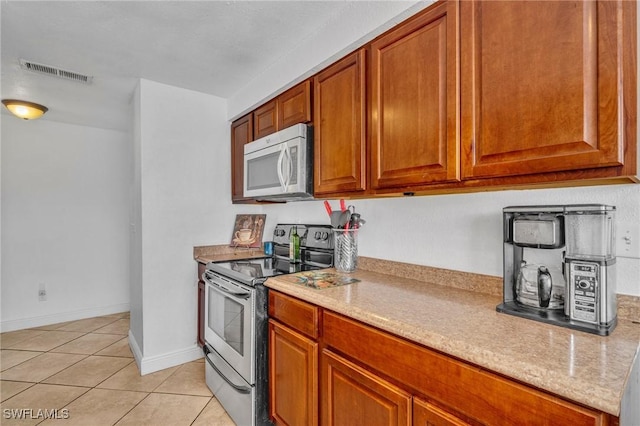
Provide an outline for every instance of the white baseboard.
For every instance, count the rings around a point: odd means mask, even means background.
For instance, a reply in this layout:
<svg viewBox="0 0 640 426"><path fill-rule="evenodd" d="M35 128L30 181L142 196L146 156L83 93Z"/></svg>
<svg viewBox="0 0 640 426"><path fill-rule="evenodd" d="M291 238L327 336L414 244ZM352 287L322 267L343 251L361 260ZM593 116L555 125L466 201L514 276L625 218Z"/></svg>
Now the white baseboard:
<svg viewBox="0 0 640 426"><path fill-rule="evenodd" d="M142 369L140 369L142 357L142 352L131 330L129 330L128 335L128 339L129 345L133 355L139 371Z"/></svg>
<svg viewBox="0 0 640 426"><path fill-rule="evenodd" d="M149 357L142 357L136 342L136 347L132 349L135 358L139 368L140 374L144 375L196 360L203 357L202 349L197 345L155 356ZM131 334L129 339L130 343L135 340ZM138 354L134 353L137 349Z"/></svg>
<svg viewBox="0 0 640 426"><path fill-rule="evenodd" d="M5 332L26 329L59 323L112 314L125 312L129 312L130 306L129 302L115 305L78 310L28 318L0 321L0 331Z"/></svg>

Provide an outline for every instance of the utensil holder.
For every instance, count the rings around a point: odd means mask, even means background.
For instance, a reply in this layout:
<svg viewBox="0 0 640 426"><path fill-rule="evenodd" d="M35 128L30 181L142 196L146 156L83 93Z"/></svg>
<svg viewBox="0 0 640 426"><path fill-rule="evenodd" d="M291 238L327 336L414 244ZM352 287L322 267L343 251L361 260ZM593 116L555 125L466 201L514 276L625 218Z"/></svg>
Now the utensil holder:
<svg viewBox="0 0 640 426"><path fill-rule="evenodd" d="M339 272L344 272L349 273L356 270L358 261L358 246L357 237L358 229L333 229L334 241L334 259L335 269Z"/></svg>

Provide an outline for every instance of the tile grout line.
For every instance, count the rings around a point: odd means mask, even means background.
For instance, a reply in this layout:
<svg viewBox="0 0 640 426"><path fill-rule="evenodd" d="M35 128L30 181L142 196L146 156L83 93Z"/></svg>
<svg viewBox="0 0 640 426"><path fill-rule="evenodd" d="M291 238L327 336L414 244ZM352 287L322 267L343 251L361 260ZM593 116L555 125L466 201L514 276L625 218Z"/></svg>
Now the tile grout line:
<svg viewBox="0 0 640 426"><path fill-rule="evenodd" d="M189 424L193 425L204 412L211 402L215 397L212 395L199 395L194 393L174 392L169 391L165 392L156 391L163 385L194 361L178 365L176 369L153 388L151 392L125 389L120 389L100 388L98 387L114 376L133 364L135 364L135 358L116 355L98 355L98 353L120 342L128 336L115 333L97 333L95 331L85 332L80 336L46 351L37 350L5 348L1 350L8 350L30 352L38 352L38 355L8 368L6 371L48 353L64 355L83 355L83 357L75 362L59 371L48 376L36 382L17 380L6 380L29 384L29 386L6 399L7 401L38 385L51 386L58 386L74 388L84 388L83 392L69 401L62 405L59 409L67 408L72 404L93 390L100 391L100 390L118 392L132 392L145 394L143 398L135 404L111 424L114 425L121 421L153 394L160 395L178 395L192 397L206 398L206 401L200 410L199 409ZM43 383L48 379L67 370L90 357L103 357L127 359L131 361L99 382L92 386L79 385L59 383ZM99 335L112 335L121 336L121 338L106 346L90 354L82 353L82 354L66 352L51 352L58 348L90 334ZM107 326L117 321L125 318L118 318L112 322L103 326ZM66 330L43 330L43 332L58 331L68 331ZM2 372L0 372L0 380L2 380ZM47 420L42 420L39 424Z"/></svg>

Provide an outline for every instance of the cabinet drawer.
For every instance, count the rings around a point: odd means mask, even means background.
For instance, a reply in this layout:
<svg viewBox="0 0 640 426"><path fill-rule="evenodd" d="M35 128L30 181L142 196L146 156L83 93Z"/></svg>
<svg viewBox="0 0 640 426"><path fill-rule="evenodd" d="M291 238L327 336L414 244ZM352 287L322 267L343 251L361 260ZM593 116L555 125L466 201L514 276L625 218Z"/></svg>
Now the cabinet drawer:
<svg viewBox="0 0 640 426"><path fill-rule="evenodd" d="M498 425L519 424L606 425L609 419L607 414L585 408L510 380L428 349L400 338L330 312L323 313L323 337L326 344L392 379L396 382L445 406L467 418L486 424Z"/></svg>
<svg viewBox="0 0 640 426"><path fill-rule="evenodd" d="M269 316L314 339L318 338L319 308L313 305L272 290L269 293Z"/></svg>

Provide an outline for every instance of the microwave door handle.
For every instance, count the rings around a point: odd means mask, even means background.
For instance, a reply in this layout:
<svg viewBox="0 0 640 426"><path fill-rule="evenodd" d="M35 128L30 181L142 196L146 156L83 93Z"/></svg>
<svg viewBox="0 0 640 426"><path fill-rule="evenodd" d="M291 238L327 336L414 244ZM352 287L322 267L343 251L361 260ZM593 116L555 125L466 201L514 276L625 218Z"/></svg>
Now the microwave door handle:
<svg viewBox="0 0 640 426"><path fill-rule="evenodd" d="M287 180L285 177L287 164L284 163L289 153L287 147L287 143L281 145L280 151L280 155L278 158L278 179L280 182L280 187L282 188L282 192L287 192L287 184L288 186Z"/></svg>
<svg viewBox="0 0 640 426"><path fill-rule="evenodd" d="M293 164L293 158L292 158L290 149L288 145L287 144L285 150L286 154L287 166L286 178L286 182L285 187L286 185L287 189L291 181L292 173L294 165Z"/></svg>
<svg viewBox="0 0 640 426"><path fill-rule="evenodd" d="M281 148L280 154L278 158L277 167L277 171L279 182L284 192L285 189L284 173L283 169L284 165L285 149L286 145L283 145Z"/></svg>

